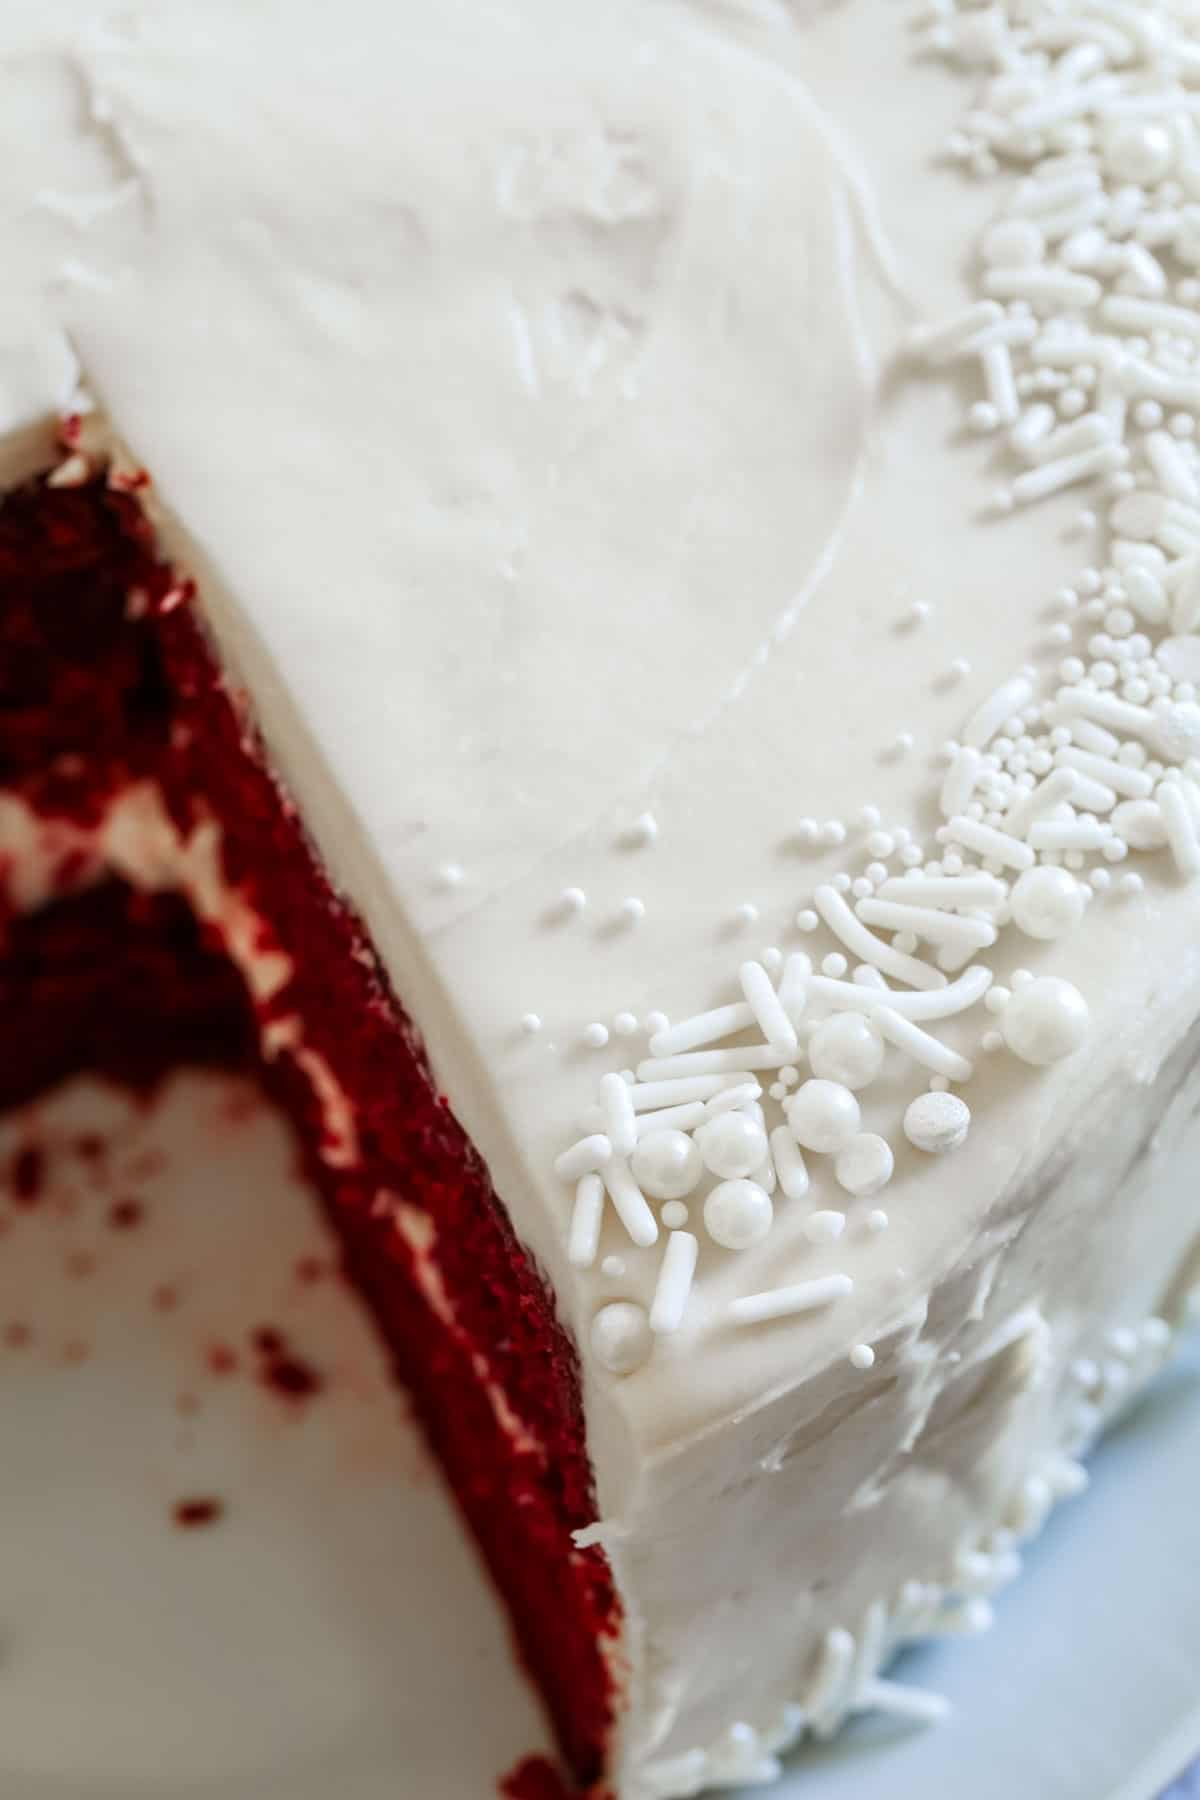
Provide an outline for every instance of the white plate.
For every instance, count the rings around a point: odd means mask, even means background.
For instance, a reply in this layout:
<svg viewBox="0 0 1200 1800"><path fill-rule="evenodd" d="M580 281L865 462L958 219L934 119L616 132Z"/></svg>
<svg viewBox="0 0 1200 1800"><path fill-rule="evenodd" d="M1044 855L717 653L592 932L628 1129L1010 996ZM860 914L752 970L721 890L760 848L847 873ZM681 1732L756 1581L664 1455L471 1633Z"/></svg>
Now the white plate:
<svg viewBox="0 0 1200 1800"><path fill-rule="evenodd" d="M186 1075L148 1113L84 1084L0 1128L0 1160L29 1132L57 1146L38 1207L14 1214L0 1244L0 1788L4 1800L493 1800L500 1774L547 1743L537 1708L511 1660L504 1624L355 1305L336 1278L300 1279L301 1258L329 1259L330 1245L293 1170L287 1134L241 1081ZM1194 1492L1200 1461L1200 1357L1168 1374L1155 1398L1097 1459L1094 1495L1059 1518L1029 1559L1036 1573L1001 1602L999 1627L985 1640L913 1657L911 1673L952 1696L957 1718L938 1733L905 1736L864 1721L844 1743L801 1754L778 1800L1149 1800L1200 1745L1200 1638ZM328 1380L319 1396L298 1405L263 1387L249 1334L273 1326ZM177 1502L211 1497L226 1509L212 1525L183 1531L172 1520ZM109 1224L112 1203L135 1192L147 1203L146 1222L130 1231ZM111 1138L111 1155L90 1162L69 1146L92 1129ZM213 1344L236 1346L242 1366L221 1377L208 1365ZM24 1347L4 1343L14 1324L33 1334Z"/></svg>

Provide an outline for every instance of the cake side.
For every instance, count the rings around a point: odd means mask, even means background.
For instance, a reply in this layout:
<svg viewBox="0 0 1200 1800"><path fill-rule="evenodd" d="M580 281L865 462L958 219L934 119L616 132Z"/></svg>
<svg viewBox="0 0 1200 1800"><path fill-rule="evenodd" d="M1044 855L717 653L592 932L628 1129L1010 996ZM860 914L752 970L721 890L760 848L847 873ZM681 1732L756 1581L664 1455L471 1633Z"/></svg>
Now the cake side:
<svg viewBox="0 0 1200 1800"><path fill-rule="evenodd" d="M574 1356L537 1274L517 1244L483 1170L433 1086L416 1040L356 923L315 865L294 807L277 789L208 649L191 590L159 559L134 500L94 479L83 486L29 486L0 503L0 887L6 916L0 987L13 1028L0 1064L0 1105L15 1105L83 1069L141 1086L187 1060L251 1065L296 1125L309 1172L342 1242L347 1274L367 1300L501 1592L509 1598L520 1649L547 1699L567 1755L583 1783L605 1766L620 1619L601 1553L573 1547L571 1535L595 1516Z"/></svg>

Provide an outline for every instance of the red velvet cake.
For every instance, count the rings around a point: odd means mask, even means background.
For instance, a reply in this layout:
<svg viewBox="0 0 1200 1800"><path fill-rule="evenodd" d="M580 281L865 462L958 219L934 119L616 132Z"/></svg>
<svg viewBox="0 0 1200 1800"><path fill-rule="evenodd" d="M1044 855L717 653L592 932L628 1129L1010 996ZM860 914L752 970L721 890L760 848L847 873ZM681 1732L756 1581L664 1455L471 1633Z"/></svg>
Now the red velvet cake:
<svg viewBox="0 0 1200 1800"><path fill-rule="evenodd" d="M351 910L321 875L294 809L269 775L251 725L219 672L193 611L191 591L159 559L135 498L96 477L78 488L28 484L0 504L0 790L63 840L43 872L47 891L38 910L4 908L0 1000L8 1026L0 1053L0 1107L17 1105L81 1069L140 1085L185 1062L253 1066L294 1123L312 1177L342 1242L346 1269L370 1306L496 1582L509 1603L521 1651L548 1702L568 1763L584 1785L602 1772L618 1674L619 1610L603 1554L574 1547L571 1534L595 1518L575 1353L475 1154L433 1084L418 1041ZM80 845L119 794L150 786L182 842L217 820L221 844L211 876L237 893L253 926L232 943L195 894L142 891L102 870ZM272 958L281 973L258 998L237 966L247 947L256 964ZM423 1232L438 1246L436 1266L424 1267Z"/></svg>
<svg viewBox="0 0 1200 1800"><path fill-rule="evenodd" d="M4 899L0 1102L13 1106L82 1069L144 1087L183 1059L252 1066L290 1118L345 1259L485 1558L576 1779L619 1800L667 1800L775 1777L787 1748L869 1710L905 1727L941 1718L945 1702L887 1672L905 1644L979 1632L1054 1504L1083 1492L1091 1444L1163 1364L1200 1304L1200 959L1194 918L1200 870L1200 40L1184 0L939 0L916 11L865 0L388 0L174 0L95 11L92 0L6 0L0 50L0 885Z"/></svg>

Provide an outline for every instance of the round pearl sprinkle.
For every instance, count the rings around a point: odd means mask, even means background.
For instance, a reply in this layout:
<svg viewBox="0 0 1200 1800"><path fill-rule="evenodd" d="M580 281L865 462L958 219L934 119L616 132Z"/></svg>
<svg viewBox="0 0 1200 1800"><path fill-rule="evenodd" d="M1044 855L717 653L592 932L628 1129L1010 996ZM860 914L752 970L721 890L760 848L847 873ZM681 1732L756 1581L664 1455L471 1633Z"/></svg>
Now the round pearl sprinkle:
<svg viewBox="0 0 1200 1800"><path fill-rule="evenodd" d="M704 1223L709 1236L719 1246L733 1250L745 1249L761 1241L769 1232L773 1219L772 1203L764 1188L754 1181L739 1179L722 1182L709 1193L704 1206Z"/></svg>
<svg viewBox="0 0 1200 1800"><path fill-rule="evenodd" d="M602 1048L606 1046L609 1040L608 1028L600 1022L593 1022L586 1027L582 1035L582 1042L589 1048Z"/></svg>
<svg viewBox="0 0 1200 1800"><path fill-rule="evenodd" d="M948 1092L930 1092L920 1095L911 1102L904 1115L903 1128L908 1141L916 1148L928 1154L940 1155L960 1147L967 1137L971 1121L970 1109L961 1098Z"/></svg>
<svg viewBox="0 0 1200 1800"><path fill-rule="evenodd" d="M715 1175L724 1179L734 1179L751 1175L763 1164L767 1151L767 1137L762 1125L747 1113L731 1109L713 1118L697 1131L695 1140L706 1167Z"/></svg>
<svg viewBox="0 0 1200 1800"><path fill-rule="evenodd" d="M1002 1036L1009 1049L1022 1060L1036 1066L1044 1066L1059 1062L1077 1051L1086 1038L1089 1025L1089 1010L1085 998L1073 984L1055 977L1040 977L1014 986L1012 997L1000 1017Z"/></svg>
<svg viewBox="0 0 1200 1800"><path fill-rule="evenodd" d="M636 1035L638 1028L638 1021L635 1015L627 1011L617 1013L613 1021L613 1028L617 1035L625 1037Z"/></svg>
<svg viewBox="0 0 1200 1800"><path fill-rule="evenodd" d="M1086 903L1080 884L1066 869L1034 866L1020 874L1012 889L1010 900L1012 919L1021 931L1034 939L1051 940L1064 936L1078 924L1083 915Z"/></svg>
<svg viewBox="0 0 1200 1800"><path fill-rule="evenodd" d="M626 1263L624 1258L618 1255L610 1254L603 1258L600 1265L601 1273L610 1280L616 1280L623 1279L626 1273Z"/></svg>
<svg viewBox="0 0 1200 1800"><path fill-rule="evenodd" d="M870 1345L863 1343L854 1346L849 1355L849 1361L854 1368L861 1371L869 1370L874 1364L876 1360L876 1355L874 1350Z"/></svg>
<svg viewBox="0 0 1200 1800"><path fill-rule="evenodd" d="M531 1036L536 1035L542 1030L542 1020L538 1014L531 1012L522 1015L521 1024L523 1032Z"/></svg>
<svg viewBox="0 0 1200 1800"><path fill-rule="evenodd" d="M690 1214L689 1209L684 1202L677 1200L669 1200L662 1206L660 1215L663 1226L670 1230L676 1230L685 1228L689 1222Z"/></svg>
<svg viewBox="0 0 1200 1800"><path fill-rule="evenodd" d="M814 1075L855 1091L867 1087L879 1074L884 1058L884 1043L878 1032L863 1015L852 1011L833 1015L819 1024L809 1040L808 1053Z"/></svg>
<svg viewBox="0 0 1200 1800"><path fill-rule="evenodd" d="M861 1133L854 1136L836 1155L835 1174L840 1186L853 1195L864 1196L876 1193L888 1183L893 1173L894 1160L891 1148L885 1139L873 1133Z"/></svg>
<svg viewBox="0 0 1200 1800"><path fill-rule="evenodd" d="M583 890L576 886L569 886L562 891L559 902L560 908L564 915L574 915L583 911L586 905L586 896Z"/></svg>
<svg viewBox="0 0 1200 1800"><path fill-rule="evenodd" d="M833 1242L840 1238L845 1228L846 1219L844 1213L838 1210L822 1209L812 1213L803 1221L802 1230L810 1243L817 1244Z"/></svg>
<svg viewBox="0 0 1200 1800"><path fill-rule="evenodd" d="M645 915L646 909L644 901L635 896L630 896L623 901L619 910L619 917L623 923L630 925L637 924Z"/></svg>
<svg viewBox="0 0 1200 1800"><path fill-rule="evenodd" d="M794 1136L802 1147L818 1153L832 1153L838 1151L852 1139L859 1128L861 1116L858 1102L848 1086L826 1079L815 1079L803 1083L786 1105L787 1117Z"/></svg>
<svg viewBox="0 0 1200 1800"><path fill-rule="evenodd" d="M615 1375L626 1376L633 1373L646 1362L653 1346L648 1317L643 1307L629 1301L616 1301L602 1307L593 1318L591 1329L591 1346L596 1359L604 1369Z"/></svg>
<svg viewBox="0 0 1200 1800"><path fill-rule="evenodd" d="M884 1209L873 1209L867 1216L866 1223L867 1229L874 1235L880 1235L888 1229L889 1223L889 1216Z"/></svg>
<svg viewBox="0 0 1200 1800"><path fill-rule="evenodd" d="M694 1140L684 1132L673 1129L660 1129L649 1133L639 1141L631 1156L630 1165L635 1180L644 1193L656 1200L677 1201L693 1191L701 1176L703 1167L701 1152Z"/></svg>

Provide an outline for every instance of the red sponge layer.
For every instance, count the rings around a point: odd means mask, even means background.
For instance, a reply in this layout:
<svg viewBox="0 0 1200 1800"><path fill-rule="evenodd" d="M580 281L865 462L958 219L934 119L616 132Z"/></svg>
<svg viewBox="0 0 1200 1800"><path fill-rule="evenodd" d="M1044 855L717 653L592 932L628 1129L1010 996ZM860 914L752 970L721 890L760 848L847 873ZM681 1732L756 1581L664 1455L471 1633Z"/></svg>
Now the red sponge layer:
<svg viewBox="0 0 1200 1800"><path fill-rule="evenodd" d="M0 966L0 1004L15 1025L0 1046L0 1103L9 1104L79 1068L97 1068L141 1082L186 1059L259 1060L264 1081L290 1115L354 1280L367 1302L510 1611L523 1657L546 1699L571 1768L585 1785L601 1777L614 1706L609 1658L619 1633L619 1611L603 1553L575 1550L571 1533L596 1517L574 1348L556 1319L552 1297L515 1237L482 1163L433 1085L420 1046L352 909L329 888L293 806L271 777L261 746L228 692L186 590L156 556L147 524L132 498L95 483L69 491L31 485L0 505L0 785L19 792L42 814L91 821L130 779L153 778L183 833L204 817L220 820L225 877L255 909L267 940L290 956L294 972L284 989L256 1009L218 938L173 895L149 899L114 881L63 898L25 919L10 919ZM359 1149L347 1167L330 1160L326 1118L308 1073L288 1052L262 1057L263 1028L285 1017L300 1019L305 1049L320 1056L350 1106ZM417 1214L453 1317L437 1318L424 1296L411 1240L397 1225L397 1204ZM516 1440L505 1417L524 1427Z"/></svg>

